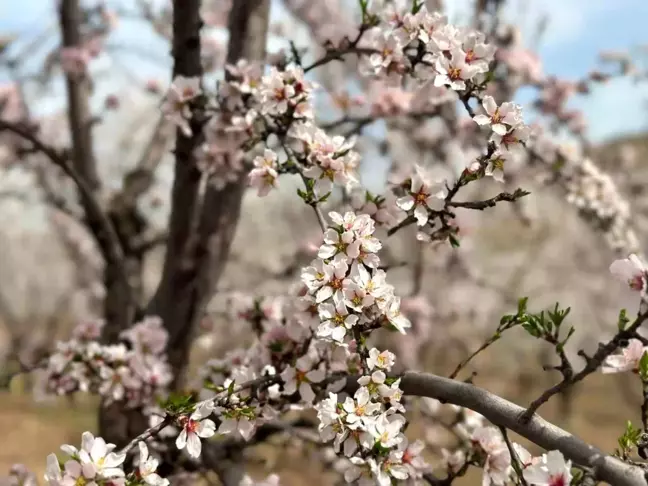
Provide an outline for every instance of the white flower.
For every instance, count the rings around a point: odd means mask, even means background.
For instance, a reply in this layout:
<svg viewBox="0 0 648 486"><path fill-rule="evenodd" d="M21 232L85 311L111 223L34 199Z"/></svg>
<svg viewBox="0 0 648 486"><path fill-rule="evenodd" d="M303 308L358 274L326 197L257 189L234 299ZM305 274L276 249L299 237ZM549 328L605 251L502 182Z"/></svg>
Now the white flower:
<svg viewBox="0 0 648 486"><path fill-rule="evenodd" d="M604 361L600 370L604 373L616 373L628 371L634 371L638 370L640 360L644 354L648 351L648 347L645 347L641 341L637 339L630 339L626 348L623 349L621 354L609 355Z"/></svg>
<svg viewBox="0 0 648 486"><path fill-rule="evenodd" d="M312 389L311 383L319 383L324 380L325 374L323 370L319 369L313 369L314 365L313 361L308 355L304 355L297 360L294 367L288 367L281 373L281 377L284 382L284 392L288 395L293 395L298 389L302 400L311 404L315 398L315 394Z"/></svg>
<svg viewBox="0 0 648 486"><path fill-rule="evenodd" d="M353 231L346 231L339 233L334 229L328 229L324 234L324 243L320 248L317 257L323 259L328 259L334 257L338 260L342 259L347 262L358 257L360 252L361 241L355 239L355 235Z"/></svg>
<svg viewBox="0 0 648 486"><path fill-rule="evenodd" d="M424 226L428 220L428 209L435 210L440 210L443 206L447 192L443 184L445 182L441 179L431 180L429 176L424 173L423 169L417 166L415 174L411 180L411 187L408 195L397 199L397 206L405 211L409 211L414 207L414 215L417 221L417 226Z"/></svg>
<svg viewBox="0 0 648 486"><path fill-rule="evenodd" d="M502 105L498 107L492 96L485 96L481 102L487 114L478 115L473 118L478 125L491 125L491 129L496 133L500 135L505 135L510 128L521 123L521 108L519 105L509 102L502 103Z"/></svg>
<svg viewBox="0 0 648 486"><path fill-rule="evenodd" d="M223 418L218 430L218 433L222 434L237 433L247 441L251 438L255 430L256 420L250 418L239 413L235 413L235 415L231 417Z"/></svg>
<svg viewBox="0 0 648 486"><path fill-rule="evenodd" d="M361 422L366 425L372 421L371 419L372 415L380 409L380 404L371 402L370 393L366 387L361 387L356 392L353 398L347 397L343 405L343 409L347 412L346 422L350 424Z"/></svg>
<svg viewBox="0 0 648 486"><path fill-rule="evenodd" d="M461 91L466 89L465 81L472 79L480 71L479 67L466 63L466 53L460 49L453 49L451 53L451 58L449 59L444 56L438 56L436 64L436 69L438 73L434 81L434 86L449 86L452 90Z"/></svg>
<svg viewBox="0 0 648 486"><path fill-rule="evenodd" d="M83 466L89 464L93 465L97 474L105 478L111 478L124 476L124 472L122 466L126 456L125 454L118 454L111 451L115 448L115 444L107 444L103 438L99 437L94 438L91 434L87 433L83 447L79 454L80 461Z"/></svg>
<svg viewBox="0 0 648 486"><path fill-rule="evenodd" d="M208 438L214 435L215 431L215 423L211 420L206 418L213 412L214 408L213 402L207 401L201 405L188 417L183 417L180 423L182 429L176 441L177 448L181 450L186 446L188 454L194 457L199 457L202 449L200 438Z"/></svg>
<svg viewBox="0 0 648 486"><path fill-rule="evenodd" d="M386 350L381 352L376 348L372 348L369 352L369 356L367 359L367 364L370 370L373 370L374 367L385 370L389 371L392 367L395 362L395 355L389 351Z"/></svg>
<svg viewBox="0 0 648 486"><path fill-rule="evenodd" d="M637 255L632 254L626 259L615 260L609 267L610 272L616 277L627 284L633 290L641 292L642 296L646 294L647 286L647 270L645 265Z"/></svg>
<svg viewBox="0 0 648 486"><path fill-rule="evenodd" d="M377 419L369 430L374 440L374 442L384 448L391 448L403 442L404 436L400 433L404 423L400 420L389 420L387 416L384 414Z"/></svg>
<svg viewBox="0 0 648 486"><path fill-rule="evenodd" d="M396 328L401 334L406 334L406 329L411 327L410 321L401 313L400 308L400 297L394 296L391 300L385 312L385 315L390 324Z"/></svg>
<svg viewBox="0 0 648 486"><path fill-rule="evenodd" d="M156 458L149 456L149 452L146 445L143 441L138 443L140 455L138 468L140 477L143 479L146 484L153 486L165 486L169 485L169 481L165 478L160 477L156 472L159 462Z"/></svg>
<svg viewBox="0 0 648 486"><path fill-rule="evenodd" d="M265 149L263 156L257 156L253 161L255 168L251 170L248 176L250 186L256 188L258 192L258 196L263 197L267 195L271 189L278 187L277 154L271 150Z"/></svg>
<svg viewBox="0 0 648 486"><path fill-rule="evenodd" d="M482 486L494 485L497 486L504 486L508 481L511 474L511 457L507 447L505 445L498 449L493 451L488 454L486 461L484 465L484 470L482 482Z"/></svg>
<svg viewBox="0 0 648 486"><path fill-rule="evenodd" d="M572 480L571 467L571 461L565 461L563 455L558 451L554 450L547 453L542 456L542 460L529 466L524 470L523 475L526 481L532 486L569 486Z"/></svg>
<svg viewBox="0 0 648 486"><path fill-rule="evenodd" d="M161 107L161 111L167 119L176 125L181 129L185 136L191 136L192 132L188 122L191 117L191 111L189 107L189 102L201 94L200 81L199 77L193 77L189 78L182 76L176 76L171 85L164 101Z"/></svg>
<svg viewBox="0 0 648 486"><path fill-rule="evenodd" d="M57 456L55 454L51 454L47 456L46 469L44 477L45 481L51 486L60 486L63 477Z"/></svg>
<svg viewBox="0 0 648 486"><path fill-rule="evenodd" d="M493 133L491 140L499 147L500 151L511 152L515 152L521 150L521 145L529 140L531 133L531 131L529 127L525 125L519 125L504 134Z"/></svg>
<svg viewBox="0 0 648 486"><path fill-rule="evenodd" d="M335 341L339 342L343 342L348 330L357 324L359 317L354 314L349 314L346 306L343 301L337 301L335 305L328 303L320 304L319 311L320 316L323 321L317 329L317 335L322 338L329 337Z"/></svg>

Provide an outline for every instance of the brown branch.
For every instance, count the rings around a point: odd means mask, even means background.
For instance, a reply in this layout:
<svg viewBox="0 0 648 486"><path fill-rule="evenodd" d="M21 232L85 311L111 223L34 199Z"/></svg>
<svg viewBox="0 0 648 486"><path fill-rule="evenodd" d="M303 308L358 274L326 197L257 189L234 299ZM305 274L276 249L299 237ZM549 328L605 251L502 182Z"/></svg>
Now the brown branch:
<svg viewBox="0 0 648 486"><path fill-rule="evenodd" d="M13 123L0 119L0 131L9 131L21 137L31 143L36 150L44 154L53 163L62 170L76 185L84 202L84 207L88 220L93 222L95 229L94 233L108 262L114 264L119 271L118 277L127 280L125 269L123 252L112 223L104 212L99 202L95 197L92 189L69 162L65 155L43 142L31 132Z"/></svg>
<svg viewBox="0 0 648 486"><path fill-rule="evenodd" d="M585 359L586 363L582 370L576 374L568 373L563 380L547 390L538 398L532 402L522 416L522 421L529 421L538 409L551 398L555 395L578 383L594 372L600 367L604 360L618 349L624 341L635 336L636 332L648 317L648 311L638 315L634 322L626 329L617 333L614 337L605 344L601 343L598 349L594 355L590 357L582 351L578 354Z"/></svg>
<svg viewBox="0 0 648 486"><path fill-rule="evenodd" d="M245 187L243 178L221 189L208 185L202 202L199 193L202 174L197 167L194 152L201 140L200 113L194 113L192 130L195 136L187 137L178 131L175 151L176 163L174 184L172 189L168 244L161 282L148 308L149 313L158 315L162 318L169 333L169 361L174 370L178 384L187 363L190 344L202 309L213 291L226 263L240 213L242 198ZM255 61L264 60L269 7L269 0L246 0L236 2L230 12L229 21L230 36L227 61L233 64L241 58ZM199 0L175 0L174 5L174 75L202 76L199 30L202 25L199 14ZM197 225L194 217L198 213Z"/></svg>
<svg viewBox="0 0 648 486"><path fill-rule="evenodd" d="M90 89L90 80L88 76L74 76L67 73L66 80L68 107L68 118L73 150L73 165L76 171L85 179L92 190L96 190L100 185L93 149L92 130L92 117L89 105ZM82 17L82 12L78 0L61 0L60 7L60 22L63 44L65 48L81 47L82 38L80 28Z"/></svg>

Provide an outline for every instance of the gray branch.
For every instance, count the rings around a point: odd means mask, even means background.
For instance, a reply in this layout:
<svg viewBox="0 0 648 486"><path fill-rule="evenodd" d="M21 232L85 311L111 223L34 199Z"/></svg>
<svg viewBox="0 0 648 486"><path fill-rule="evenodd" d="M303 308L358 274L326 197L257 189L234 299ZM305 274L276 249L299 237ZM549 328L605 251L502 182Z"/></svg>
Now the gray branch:
<svg viewBox="0 0 648 486"><path fill-rule="evenodd" d="M527 422L521 420L525 409L477 386L426 373L416 372L408 372L404 374L400 385L405 394L433 398L470 409L483 415L494 424L513 431L546 450L558 450L568 459L579 465L592 468L597 478L615 486L648 486L648 480L639 467L629 465L588 444L564 430L550 423L536 415Z"/></svg>

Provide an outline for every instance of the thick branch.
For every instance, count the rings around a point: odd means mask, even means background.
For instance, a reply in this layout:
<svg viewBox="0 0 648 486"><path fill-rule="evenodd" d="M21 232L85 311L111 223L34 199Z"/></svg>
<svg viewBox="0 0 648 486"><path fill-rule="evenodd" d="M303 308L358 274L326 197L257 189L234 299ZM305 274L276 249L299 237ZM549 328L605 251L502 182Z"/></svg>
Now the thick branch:
<svg viewBox="0 0 648 486"><path fill-rule="evenodd" d="M73 150L73 164L76 170L87 182L93 190L99 188L100 182L97 173L97 169L93 151L92 130L92 118L89 105L90 87L90 80L87 76L75 76L67 73L66 80L68 107L68 118ZM64 47L81 47L82 39L80 29L82 14L78 0L61 0L60 7L60 23Z"/></svg>
<svg viewBox="0 0 648 486"><path fill-rule="evenodd" d="M149 313L159 315L163 320L170 336L169 359L178 380L182 374L187 362L193 331L208 297L212 294L227 260L239 216L244 187L243 178L221 189L208 185L202 201L200 191L202 175L197 167L194 152L201 140L202 125L196 121L201 116L194 116L193 137L186 137L178 130L175 153L176 162L167 252L161 282L149 306ZM235 3L230 12L229 23L230 36L227 61L233 64L242 57L256 62L264 59L270 0L243 0ZM174 76L200 77L202 73L199 32L201 25L198 0L174 0Z"/></svg>
<svg viewBox="0 0 648 486"><path fill-rule="evenodd" d="M646 486L648 482L640 468L628 465L617 459L610 456L536 415L527 422L520 419L525 409L498 396L473 385L430 374L417 372L406 372L403 377L400 385L405 394L433 398L473 410L483 415L494 424L513 431L546 450L559 450L567 458L579 465L592 468L597 478L615 486Z"/></svg>

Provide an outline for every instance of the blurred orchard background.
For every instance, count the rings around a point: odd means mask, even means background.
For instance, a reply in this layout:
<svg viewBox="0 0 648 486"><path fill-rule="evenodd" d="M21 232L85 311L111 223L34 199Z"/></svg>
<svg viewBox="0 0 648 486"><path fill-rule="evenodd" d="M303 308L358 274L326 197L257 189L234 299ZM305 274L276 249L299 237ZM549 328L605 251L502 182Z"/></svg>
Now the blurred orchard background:
<svg viewBox="0 0 648 486"><path fill-rule="evenodd" d="M461 246L454 250L446 244L420 246L406 230L389 243L390 279L407 299L402 303L415 325L413 333L394 342L404 366L447 374L493 333L501 316L513 310L519 297L530 296L530 309L551 308L556 301L571 307L570 322L576 329L569 353L591 348L613 334L619 307L635 312L636 299L607 272L615 254L604 234L580 217L576 206L537 173L523 169L507 172L507 187L528 189L532 194L514 205L500 205L483 213L457 210ZM630 205L632 223L644 249L648 232L648 84L644 81L648 57L648 3L641 0L511 0L496 2L508 45L502 52L521 78L513 99L523 105L529 123L540 113L552 115L544 129L575 151L587 154L613 179ZM19 363L33 363L78 321L101 314L103 262L92 238L79 222L73 186L37 155L16 152L16 138L0 131L0 368L11 370ZM137 203L137 212L146 222L141 299L149 298L160 279L173 169L173 130L159 115L160 99L170 83L169 6L164 0L108 0L82 2L94 52L87 65L92 79L89 106L93 116L93 148L105 200L120 192L143 159L156 171ZM296 185L283 178L281 188L262 200L251 190L246 194L229 261L203 319L201 333L191 352L195 365L244 344L250 337L227 317L226 302L233 292L278 295L295 283L300 267L309 262L310 242L317 243L318 226L309 207L295 202ZM51 144L69 145L66 84L59 60L60 32L55 0L0 1L0 117L9 121L32 120ZM35 400L29 379L14 379L0 398L0 471L20 462L42 474L46 455L66 442L75 443L82 430L96 430L96 402L86 397L50 401ZM569 395L549 403L541 413L593 444L611 452L625 425L623 417L637 418L641 401L639 387L627 376L594 375ZM560 376L542 368L555 362L551 351L516 330L468 366L474 382L520 404L526 404ZM445 132L432 122L419 124L396 117L363 126L358 146L363 156L361 178L368 189L383 190L391 167L384 146L408 161L435 157L434 148ZM352 0L273 0L267 48L271 56L289 48L289 39L301 47L315 47L351 21ZM350 102L352 110L396 112L413 100L346 78L336 63L316 76L324 88L320 97L324 119L338 119ZM227 36L222 20L228 1L204 1L203 55L208 78L222 79ZM446 0L441 5L453 23L470 23L482 1ZM301 484L303 470L283 459L275 468L288 484ZM467 162L459 140L443 159L453 171L461 171ZM261 469L275 466L271 449L250 458ZM494 192L486 180L474 192ZM417 432L423 438L439 431L423 429Z"/></svg>

